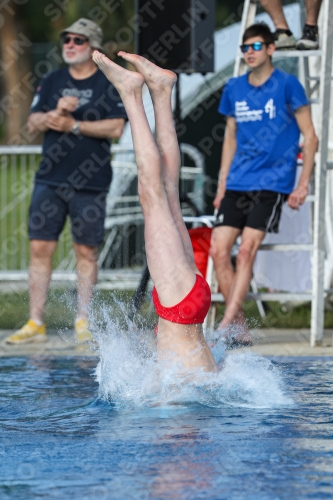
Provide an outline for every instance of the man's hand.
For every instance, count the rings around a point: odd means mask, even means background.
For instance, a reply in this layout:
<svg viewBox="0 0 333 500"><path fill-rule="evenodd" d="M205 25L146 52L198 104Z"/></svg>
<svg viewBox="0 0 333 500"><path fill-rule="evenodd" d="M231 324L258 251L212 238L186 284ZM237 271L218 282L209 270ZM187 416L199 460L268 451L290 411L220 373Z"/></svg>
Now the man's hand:
<svg viewBox="0 0 333 500"><path fill-rule="evenodd" d="M46 124L48 128L60 132L64 132L68 133L71 132L72 128L75 123L75 119L69 114L65 115L60 115L56 109L47 113Z"/></svg>
<svg viewBox="0 0 333 500"><path fill-rule="evenodd" d="M308 186L300 185L297 188L292 191L288 197L288 205L293 209L299 209L299 208L305 201L306 197L308 194Z"/></svg>
<svg viewBox="0 0 333 500"><path fill-rule="evenodd" d="M213 204L214 208L218 210L220 206L221 201L224 197L226 189L226 183L225 181L221 181L218 186L218 188L216 196L213 202Z"/></svg>
<svg viewBox="0 0 333 500"><path fill-rule="evenodd" d="M71 96L67 96L65 97L61 97L58 101L56 110L62 115L65 115L69 113L72 113L76 108L78 104L78 98L76 97Z"/></svg>

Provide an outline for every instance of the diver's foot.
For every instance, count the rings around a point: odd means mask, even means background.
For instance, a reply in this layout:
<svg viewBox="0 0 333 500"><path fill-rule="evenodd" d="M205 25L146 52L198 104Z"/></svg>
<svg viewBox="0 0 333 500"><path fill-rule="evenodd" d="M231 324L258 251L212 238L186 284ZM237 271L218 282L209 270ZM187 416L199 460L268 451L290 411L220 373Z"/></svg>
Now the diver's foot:
<svg viewBox="0 0 333 500"><path fill-rule="evenodd" d="M127 70L123 68L117 64L113 62L107 57L103 54L95 50L92 57L94 61L107 78L116 88L122 97L122 98L127 95L133 93L139 92L141 96L141 94L144 81L144 77L139 73Z"/></svg>
<svg viewBox="0 0 333 500"><path fill-rule="evenodd" d="M118 54L120 56L124 59L132 64L136 69L144 78L147 85L151 93L166 91L171 92L174 85L177 80L177 75L173 72L159 67L145 58L141 56L120 51Z"/></svg>

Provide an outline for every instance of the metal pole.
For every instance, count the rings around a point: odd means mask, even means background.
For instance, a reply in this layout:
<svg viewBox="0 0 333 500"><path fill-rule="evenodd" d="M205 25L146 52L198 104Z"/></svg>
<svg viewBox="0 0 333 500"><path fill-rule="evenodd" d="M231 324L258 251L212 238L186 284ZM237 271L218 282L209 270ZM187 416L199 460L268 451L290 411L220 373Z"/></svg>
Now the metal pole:
<svg viewBox="0 0 333 500"><path fill-rule="evenodd" d="M177 138L179 147L180 147L181 129L181 112L180 91L180 80L181 72L177 73L177 80L175 86L175 101L174 116L174 120ZM181 165L183 165L183 154L180 150L181 160Z"/></svg>
<svg viewBox="0 0 333 500"><path fill-rule="evenodd" d="M235 77L245 73L246 69L246 66L243 59L242 54L239 47L241 45L242 41L243 34L247 27L253 24L255 18L257 7L257 0L245 0L244 4L240 30L237 50L234 69L233 76Z"/></svg>
<svg viewBox="0 0 333 500"><path fill-rule="evenodd" d="M312 347L322 344L324 324L324 274L325 252L325 209L326 187L326 166L328 150L328 138L331 84L332 64L333 22L333 0L326 0L322 6L324 10L323 15L322 52L321 69L320 80L321 78L319 125L317 132L320 142L317 157L315 176L314 230L313 241L314 246L313 257L313 290L311 322L311 337L310 341Z"/></svg>

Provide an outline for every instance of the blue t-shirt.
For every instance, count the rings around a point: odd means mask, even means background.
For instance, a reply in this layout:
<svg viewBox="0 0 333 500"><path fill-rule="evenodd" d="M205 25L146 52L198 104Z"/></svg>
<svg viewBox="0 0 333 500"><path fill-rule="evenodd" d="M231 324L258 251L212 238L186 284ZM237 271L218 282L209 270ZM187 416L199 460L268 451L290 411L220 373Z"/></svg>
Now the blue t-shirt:
<svg viewBox="0 0 333 500"><path fill-rule="evenodd" d="M45 132L43 146L42 160L36 174L35 181L40 183L77 189L104 191L109 188L112 176L110 161L110 140L69 133L58 132L50 129ZM81 80L73 79L66 67L54 71L46 75L42 80L33 99L30 112L47 112L56 108L58 100L64 96L74 96L79 98L78 106L72 115L78 121L92 121L116 118L128 119L118 92L99 69L91 77Z"/></svg>
<svg viewBox="0 0 333 500"><path fill-rule="evenodd" d="M295 180L300 131L294 113L300 107L308 104L304 89L296 77L275 68L269 79L262 86L256 87L248 83L248 74L229 80L222 95L218 110L221 114L235 118L237 127L236 134L237 149L232 162L227 180L227 189L237 191L245 191L268 190L281 193L288 194L292 191Z"/></svg>

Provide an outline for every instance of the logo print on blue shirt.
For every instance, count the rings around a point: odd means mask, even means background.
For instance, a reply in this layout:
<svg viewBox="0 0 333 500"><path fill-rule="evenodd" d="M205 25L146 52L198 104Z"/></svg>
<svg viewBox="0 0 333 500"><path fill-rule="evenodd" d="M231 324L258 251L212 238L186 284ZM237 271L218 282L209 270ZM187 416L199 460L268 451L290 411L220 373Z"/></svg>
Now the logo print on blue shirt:
<svg viewBox="0 0 333 500"><path fill-rule="evenodd" d="M274 106L274 102L272 98L267 101L267 102L264 109L265 109L265 112L269 114L269 118L272 119L276 116L276 106Z"/></svg>
<svg viewBox="0 0 333 500"><path fill-rule="evenodd" d="M262 116L264 111L269 114L269 119L273 119L276 115L276 106L274 105L274 101L271 97L264 106L264 110L261 109L257 110L251 110L248 105L246 100L238 101L235 102L235 114L236 122L247 122L262 121Z"/></svg>

